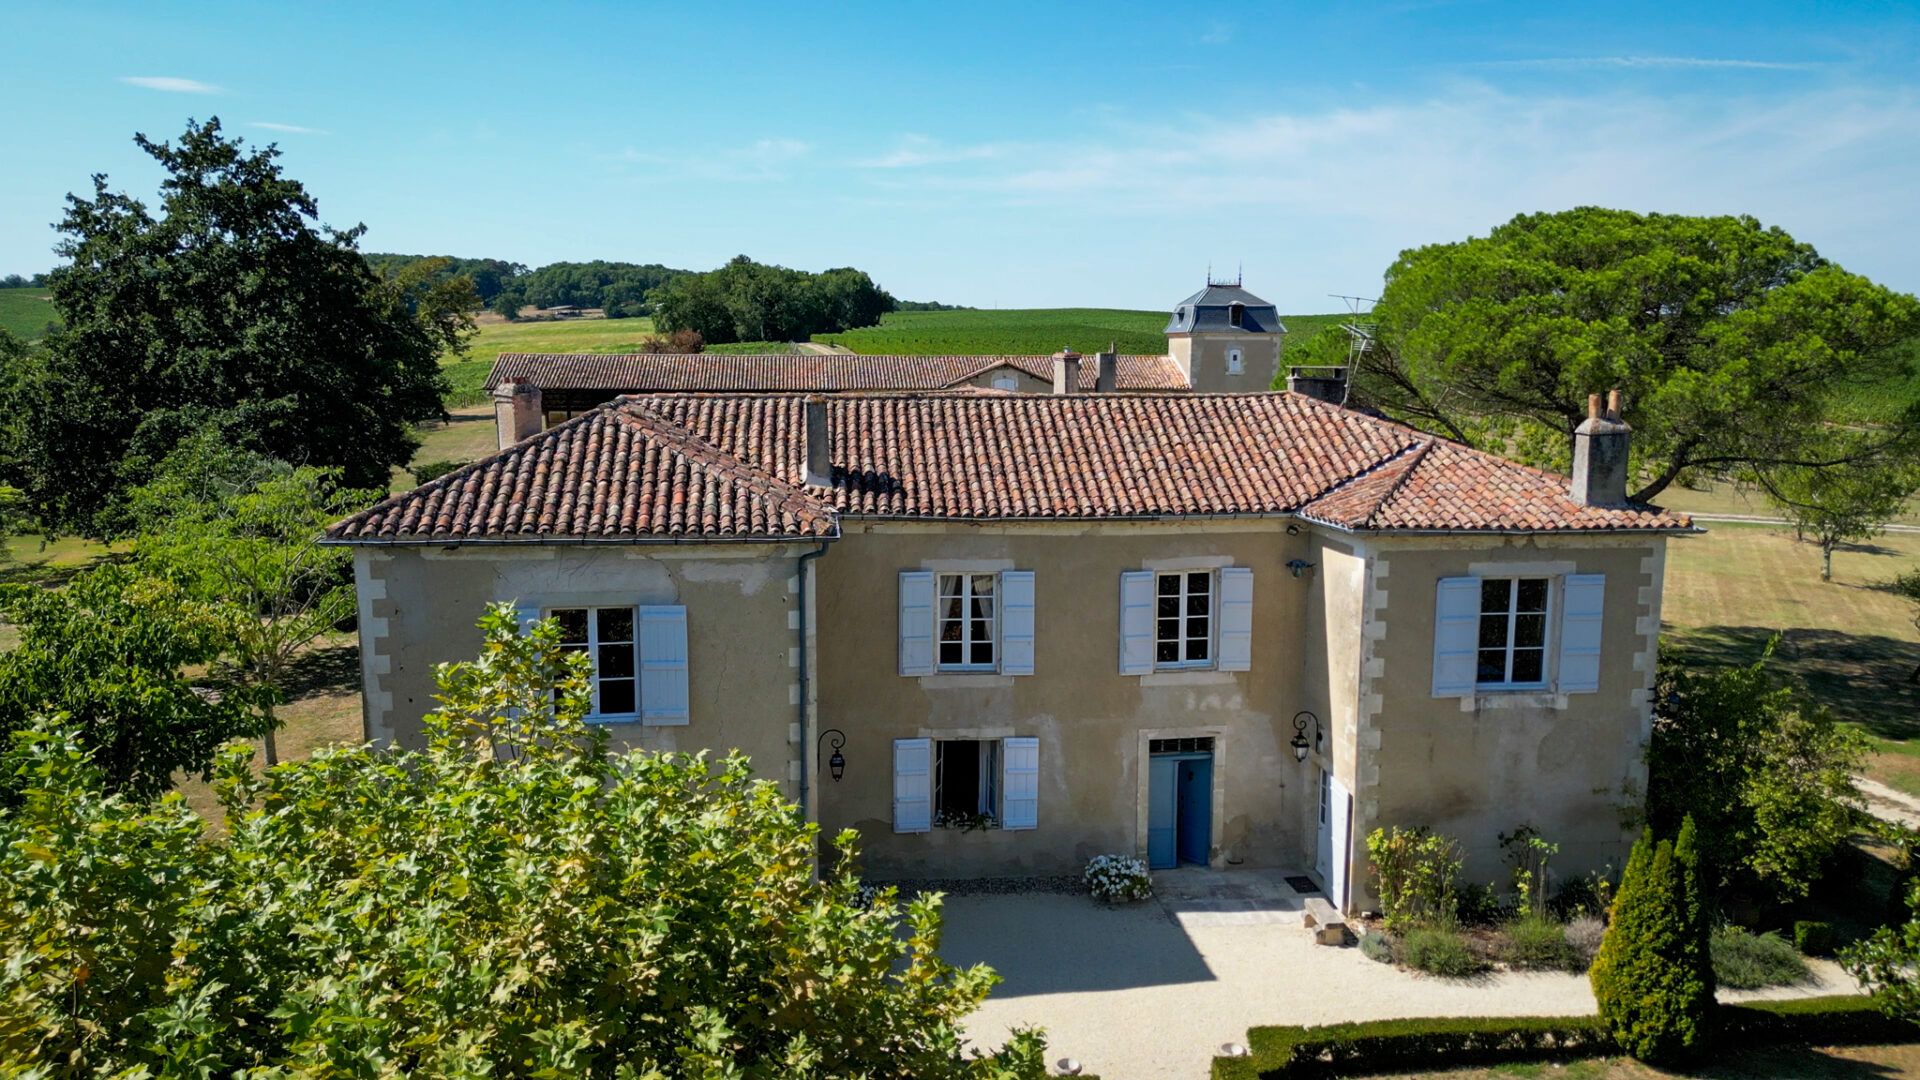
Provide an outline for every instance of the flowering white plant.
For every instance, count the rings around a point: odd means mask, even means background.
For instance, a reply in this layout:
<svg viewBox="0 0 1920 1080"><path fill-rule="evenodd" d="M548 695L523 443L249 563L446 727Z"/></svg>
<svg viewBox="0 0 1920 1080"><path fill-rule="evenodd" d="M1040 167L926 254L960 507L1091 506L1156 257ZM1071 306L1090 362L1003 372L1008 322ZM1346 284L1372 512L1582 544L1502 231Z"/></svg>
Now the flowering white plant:
<svg viewBox="0 0 1920 1080"><path fill-rule="evenodd" d="M1115 854L1095 856L1088 864L1084 873L1084 880L1090 892L1095 898L1109 902L1141 900L1152 897L1153 887L1147 864L1138 858Z"/></svg>

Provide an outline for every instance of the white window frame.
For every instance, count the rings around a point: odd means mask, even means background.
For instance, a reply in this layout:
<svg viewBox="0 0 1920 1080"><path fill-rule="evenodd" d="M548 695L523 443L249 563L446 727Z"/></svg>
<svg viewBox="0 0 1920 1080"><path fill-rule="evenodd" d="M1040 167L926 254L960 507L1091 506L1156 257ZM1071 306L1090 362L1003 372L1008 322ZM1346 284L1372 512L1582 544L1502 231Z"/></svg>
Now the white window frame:
<svg viewBox="0 0 1920 1080"><path fill-rule="evenodd" d="M1226 369L1228 375L1240 375L1244 373L1244 357L1241 349L1237 348L1228 349L1226 357Z"/></svg>
<svg viewBox="0 0 1920 1080"><path fill-rule="evenodd" d="M941 673L988 673L997 672L1001 658L1002 592L1000 576L997 572L963 571L936 571L934 575L934 602L933 621L934 671ZM974 619L972 608L975 595L973 581L977 577L991 577L994 581L987 639L983 642L990 646L993 658L983 663L972 660L973 646L982 642L971 636ZM963 662L947 663L941 659L942 646L948 643L942 635L945 624L949 621L945 613L948 597L943 583L949 578L958 578L962 582L960 627L962 635L960 640Z"/></svg>
<svg viewBox="0 0 1920 1080"><path fill-rule="evenodd" d="M1217 666L1219 653L1218 642L1220 617L1219 604L1219 576L1216 569L1156 570L1154 580L1153 640L1154 652L1154 671L1211 670ZM1193 595L1187 588L1189 575L1205 574L1208 582L1207 655L1202 661L1185 659L1187 642L1198 639L1190 636L1186 601ZM1160 645L1167 640L1160 636L1159 602L1163 596L1160 587L1161 580L1176 576L1181 582L1179 619L1180 625L1179 652L1182 659L1168 662L1159 660Z"/></svg>
<svg viewBox="0 0 1920 1080"><path fill-rule="evenodd" d="M582 611L586 612L587 632L586 652L593 669L590 679L591 705L586 721L590 723L628 722L640 719L641 697L640 613L636 605L575 605L567 604L539 610L541 619L556 619L559 611ZM628 611L632 620L631 638L627 643L633 654L633 675L624 678L633 686L634 707L632 711L612 713L600 711L601 681L598 666L600 643L598 611Z"/></svg>
<svg viewBox="0 0 1920 1080"><path fill-rule="evenodd" d="M1484 591L1475 626L1475 687L1477 691L1520 691L1545 689L1551 685L1554 653L1554 620L1559 579L1555 576L1537 575L1481 576L1482 590L1490 582L1506 582L1509 589L1505 613L1507 622L1504 650L1506 679L1496 681L1483 681L1478 678L1480 652L1485 650L1478 642L1479 621L1496 612L1488 612L1484 606ZM1517 598L1519 583L1524 581L1541 581L1545 590L1544 608L1539 614L1542 620L1541 644L1537 647L1541 657L1541 677L1537 680L1515 682L1512 678L1516 650L1516 633L1518 617Z"/></svg>
<svg viewBox="0 0 1920 1080"><path fill-rule="evenodd" d="M1003 372L993 376L991 380L991 388L1008 391L1017 391L1019 387L1018 377L1010 372Z"/></svg>

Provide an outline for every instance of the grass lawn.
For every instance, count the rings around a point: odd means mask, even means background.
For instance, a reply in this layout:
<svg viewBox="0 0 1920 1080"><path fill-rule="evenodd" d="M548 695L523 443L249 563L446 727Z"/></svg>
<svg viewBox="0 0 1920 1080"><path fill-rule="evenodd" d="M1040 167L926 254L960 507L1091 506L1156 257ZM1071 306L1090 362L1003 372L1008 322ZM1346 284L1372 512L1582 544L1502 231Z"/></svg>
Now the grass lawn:
<svg viewBox="0 0 1920 1080"><path fill-rule="evenodd" d="M1442 1077L1448 1080L1497 1080L1504 1077L1537 1080L1657 1080L1684 1077L1713 1078L1717 1080L1860 1080L1879 1077L1920 1077L1920 1045L1902 1044L1887 1046L1854 1046L1823 1048L1772 1046L1715 1052L1713 1059L1681 1072L1657 1069L1628 1058L1599 1058L1556 1063L1534 1063L1412 1074L1391 1074L1398 1077Z"/></svg>
<svg viewBox="0 0 1920 1080"><path fill-rule="evenodd" d="M1744 490L1731 484L1716 484L1701 490L1671 487L1655 500L1660 506L1703 515L1745 515L1778 518L1783 516L1780 511L1770 505L1763 494L1754 490ZM1904 512L1894 519L1895 523L1920 525L1920 499L1910 502Z"/></svg>
<svg viewBox="0 0 1920 1080"><path fill-rule="evenodd" d="M454 387L448 402L450 408L484 401L484 383L495 359L503 352L621 353L638 351L643 338L655 331L650 318L561 320L509 322L489 312L476 317L478 332L471 341L465 359L443 359L443 365Z"/></svg>
<svg viewBox="0 0 1920 1080"><path fill-rule="evenodd" d="M1677 540L1669 547L1664 614L1669 643L1709 663L1749 663L1776 632L1782 636L1776 654L1779 669L1797 678L1840 717L1859 726L1875 739L1876 753L1868 775L1920 795L1920 685L1906 681L1920 661L1920 633L1912 623L1913 607L1884 589L1887 580L1920 564L1920 533L1894 533L1835 552L1833 582L1820 582L1818 548L1795 541L1790 527L1718 524L1705 536Z"/></svg>
<svg viewBox="0 0 1920 1080"><path fill-rule="evenodd" d="M423 441L411 461L415 464L443 461L471 462L497 451L497 434L492 405L480 404L451 409L449 422L419 425L415 430ZM408 469L395 467L390 483L394 492L410 490L418 484Z"/></svg>
<svg viewBox="0 0 1920 1080"><path fill-rule="evenodd" d="M46 289L35 287L18 287L14 288L0 288L0 327L22 340L31 341L42 337L46 326L58 320Z"/></svg>

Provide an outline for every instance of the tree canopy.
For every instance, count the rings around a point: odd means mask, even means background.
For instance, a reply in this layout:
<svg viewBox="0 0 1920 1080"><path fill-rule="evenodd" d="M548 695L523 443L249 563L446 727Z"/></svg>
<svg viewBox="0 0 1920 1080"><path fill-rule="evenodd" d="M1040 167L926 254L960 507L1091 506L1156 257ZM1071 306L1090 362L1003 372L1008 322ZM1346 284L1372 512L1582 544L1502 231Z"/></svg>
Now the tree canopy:
<svg viewBox="0 0 1920 1080"><path fill-rule="evenodd" d="M24 361L11 411L21 419L11 466L41 519L53 528L96 532L96 518L191 432L214 425L229 441L288 462L339 468L350 487L385 487L391 467L408 460L416 444L412 424L440 415L445 382L437 364L443 351L461 349L474 304L464 278L435 280L437 269L383 277L374 273L356 247L360 228L340 230L318 224L316 202L301 184L283 174L275 147L253 148L223 136L217 119L189 124L177 144L135 136L135 142L165 170L158 212L96 175L92 197L69 196L58 252L69 261L51 274L49 289L64 326Z"/></svg>
<svg viewBox="0 0 1920 1080"><path fill-rule="evenodd" d="M742 341L805 341L813 335L878 324L881 315L895 309L894 298L876 285L864 271L842 267L816 274L757 263L742 254L715 271L678 277L649 294L655 325L666 331L694 330L710 345Z"/></svg>
<svg viewBox="0 0 1920 1080"><path fill-rule="evenodd" d="M1356 376L1360 398L1390 414L1467 441L1516 450L1544 464L1561 465L1590 393L1621 389L1632 426L1636 499L1651 499L1671 484L1702 473L1761 474L1792 467L1844 465L1913 454L1920 435L1920 405L1863 407L1912 374L1907 344L1920 332L1920 303L1828 262L1812 247L1750 217L1694 217L1585 207L1563 212L1522 215L1478 238L1408 250L1389 269L1373 313L1374 341ZM1309 352L1324 361L1345 350L1345 337L1326 335ZM1831 439L1835 424L1855 425L1859 438Z"/></svg>
<svg viewBox="0 0 1920 1080"><path fill-rule="evenodd" d="M957 970L940 959L938 897L901 904L889 888L867 902L856 879L815 880L816 828L741 759L609 750L604 732L582 722L589 703L586 658L566 652L551 621L521 636L512 608L499 604L486 614L483 657L439 670L442 707L426 719L428 745L417 752L352 745L255 773L242 750L228 751L218 772L226 828L211 834L176 795L147 806L101 792L101 777L67 726L49 722L20 736L7 764L30 779L25 801L0 824L0 1059L87 1075L333 1075L455 1077L746 1077L1036 1080L1046 1074L1041 1040L1023 1032L989 1058L964 1054L959 1026L997 979L986 967ZM840 865L852 865L852 832L836 837Z"/></svg>

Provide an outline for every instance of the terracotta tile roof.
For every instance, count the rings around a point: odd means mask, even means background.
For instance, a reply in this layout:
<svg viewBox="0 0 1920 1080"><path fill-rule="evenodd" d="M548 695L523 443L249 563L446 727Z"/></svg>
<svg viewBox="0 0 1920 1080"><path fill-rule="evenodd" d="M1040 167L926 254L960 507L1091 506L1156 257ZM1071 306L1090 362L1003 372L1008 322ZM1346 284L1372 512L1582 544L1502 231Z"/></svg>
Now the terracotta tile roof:
<svg viewBox="0 0 1920 1080"><path fill-rule="evenodd" d="M961 384L997 367L1010 366L1042 380L1052 380L1051 356L989 355L908 356L904 355L676 354L559 354L503 353L497 357L486 384L489 390L506 380L528 381L543 388L630 393L723 391L772 392L886 390L937 390ZM1167 356L1121 354L1117 359L1116 388L1124 390L1183 390L1188 387L1178 365ZM1097 364L1090 354L1080 364L1080 385L1090 391L1096 387Z"/></svg>
<svg viewBox="0 0 1920 1080"><path fill-rule="evenodd" d="M329 528L327 538L341 541L568 539L580 540L753 539L824 537L838 534L836 514L816 497L716 448L656 415L633 409L602 408L568 421L500 453L392 497Z"/></svg>
<svg viewBox="0 0 1920 1080"><path fill-rule="evenodd" d="M1563 478L1297 394L1126 394L1067 396L944 392L833 395L827 398L832 488L805 486L805 396L789 394L652 394L619 400L334 526L328 538L352 542L570 538L754 538L822 536L833 530L836 516L941 520L1089 520L1289 513L1352 530L1566 531L1686 529L1688 518L1648 507L1597 509L1574 504Z"/></svg>

